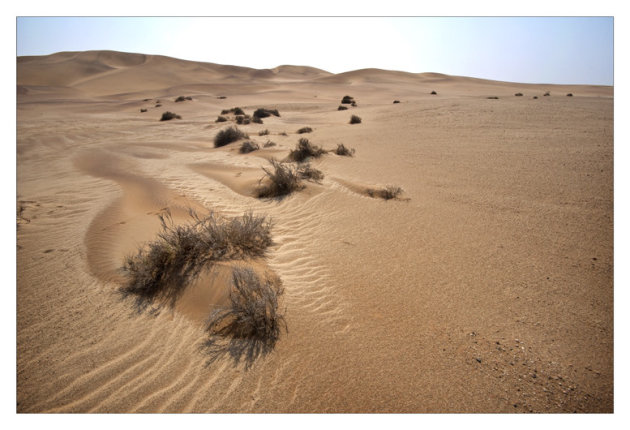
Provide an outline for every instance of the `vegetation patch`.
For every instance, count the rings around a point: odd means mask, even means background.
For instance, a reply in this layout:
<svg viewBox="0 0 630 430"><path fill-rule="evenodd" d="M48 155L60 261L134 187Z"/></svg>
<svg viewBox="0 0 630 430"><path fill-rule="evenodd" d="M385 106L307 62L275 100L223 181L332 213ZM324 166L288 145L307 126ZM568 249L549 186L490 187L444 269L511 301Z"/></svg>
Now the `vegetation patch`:
<svg viewBox="0 0 630 430"><path fill-rule="evenodd" d="M349 123L352 124L358 124L362 122L361 118L356 115L352 115Z"/></svg>
<svg viewBox="0 0 630 430"><path fill-rule="evenodd" d="M171 112L168 111L163 113L161 118L160 121L165 121L173 119L181 119L181 116Z"/></svg>
<svg viewBox="0 0 630 430"><path fill-rule="evenodd" d="M268 117L272 115L278 117L280 117L279 111L276 109L271 109L259 108L253 113L253 117L264 118Z"/></svg>
<svg viewBox="0 0 630 430"><path fill-rule="evenodd" d="M243 154L248 153L255 151L259 149L259 145L257 143L249 141L244 141L239 149L239 152Z"/></svg>
<svg viewBox="0 0 630 430"><path fill-rule="evenodd" d="M218 132L214 139L214 147L220 147L239 140L244 139L249 137L248 135L240 130L236 127L229 127Z"/></svg>
<svg viewBox="0 0 630 430"><path fill-rule="evenodd" d="M343 144L338 144L337 147L334 152L338 155L343 156L353 156L355 152L355 149L351 148L353 149L348 148Z"/></svg>
<svg viewBox="0 0 630 430"><path fill-rule="evenodd" d="M293 161L297 162L301 162L305 161L309 157L317 158L324 154L326 151L319 147L315 145L311 144L309 140L305 138L300 138L296 147L296 148L290 151L288 158Z"/></svg>
<svg viewBox="0 0 630 430"><path fill-rule="evenodd" d="M217 123L229 121L228 120L226 117L222 116L218 116L215 122Z"/></svg>
<svg viewBox="0 0 630 430"><path fill-rule="evenodd" d="M145 108L141 108L140 111L142 113L147 112L147 109Z"/></svg>
<svg viewBox="0 0 630 430"><path fill-rule="evenodd" d="M188 96L179 96L173 101L178 102L182 102L188 100L192 100L192 97Z"/></svg>
<svg viewBox="0 0 630 430"><path fill-rule="evenodd" d="M401 102L399 100L395 100L394 99L393 104L397 104Z"/></svg>
<svg viewBox="0 0 630 430"><path fill-rule="evenodd" d="M384 189L367 189L366 192L370 197L375 198L381 198L387 200L396 199L403 192L402 188L395 186L387 185Z"/></svg>
<svg viewBox="0 0 630 430"><path fill-rule="evenodd" d="M313 131L314 130L310 127L304 127L297 130L298 135L299 134L309 133Z"/></svg>
<svg viewBox="0 0 630 430"><path fill-rule="evenodd" d="M225 109L221 111L221 115L233 114L236 115L245 115L245 112L239 107L235 107L230 109Z"/></svg>
<svg viewBox="0 0 630 430"><path fill-rule="evenodd" d="M353 97L347 95L343 97L341 101L341 104L350 104L354 102L354 101Z"/></svg>
<svg viewBox="0 0 630 430"><path fill-rule="evenodd" d="M260 182L267 178L267 184L258 186L257 195L260 198L271 198L284 196L296 191L304 188L301 182L301 177L296 167L289 164L285 164L273 159L270 160L271 168L263 168L265 175Z"/></svg>
<svg viewBox="0 0 630 430"><path fill-rule="evenodd" d="M264 129L266 130L262 130L257 134L260 136L269 135L270 133L268 129Z"/></svg>
<svg viewBox="0 0 630 430"><path fill-rule="evenodd" d="M433 92L432 90L430 94L433 95L437 95L437 92L433 90Z"/></svg>
<svg viewBox="0 0 630 430"><path fill-rule="evenodd" d="M337 110L340 111L347 110L348 108L348 107L340 105L339 105Z"/></svg>
<svg viewBox="0 0 630 430"><path fill-rule="evenodd" d="M569 93L565 96L571 97L574 95L571 93Z"/></svg>
<svg viewBox="0 0 630 430"><path fill-rule="evenodd" d="M523 96L523 94L519 92L520 93L515 93L515 96Z"/></svg>
<svg viewBox="0 0 630 430"><path fill-rule="evenodd" d="M316 182L320 182L324 177L323 173L319 170L310 166L311 165L307 163L298 166L297 171L298 175L303 179Z"/></svg>
<svg viewBox="0 0 630 430"><path fill-rule="evenodd" d="M272 141L268 140L263 146L265 148L276 146L276 143Z"/></svg>

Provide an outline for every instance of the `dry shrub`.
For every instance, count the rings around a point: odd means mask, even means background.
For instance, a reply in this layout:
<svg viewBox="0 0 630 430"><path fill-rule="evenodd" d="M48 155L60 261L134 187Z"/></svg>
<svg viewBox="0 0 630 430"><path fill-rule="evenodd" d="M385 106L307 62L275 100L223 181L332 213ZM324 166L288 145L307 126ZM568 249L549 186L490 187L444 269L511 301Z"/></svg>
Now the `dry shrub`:
<svg viewBox="0 0 630 430"><path fill-rule="evenodd" d="M297 171L298 175L303 179L316 182L320 182L324 177L323 173L319 170L312 167L308 163L298 166Z"/></svg>
<svg viewBox="0 0 630 430"><path fill-rule="evenodd" d="M214 147L220 147L239 140L241 139L248 138L248 135L240 130L236 127L229 127L218 132L214 139Z"/></svg>
<svg viewBox="0 0 630 430"><path fill-rule="evenodd" d="M353 97L347 95L342 98L341 104L350 104L354 102L354 101Z"/></svg>
<svg viewBox="0 0 630 430"><path fill-rule="evenodd" d="M387 200L394 199L398 197L403 192L402 188L396 186L388 185L383 189L367 189L366 191L369 196L373 198L381 198Z"/></svg>
<svg viewBox="0 0 630 430"><path fill-rule="evenodd" d="M430 94L433 95L437 95L437 92L433 90L433 92L432 90Z"/></svg>
<svg viewBox="0 0 630 430"><path fill-rule="evenodd" d="M244 141L239 149L239 152L243 154L248 153L255 151L259 149L259 145L254 142L249 141Z"/></svg>
<svg viewBox="0 0 630 430"><path fill-rule="evenodd" d="M260 186L257 191L258 198L268 198L279 197L290 194L292 192L304 188L301 182L301 177L296 168L288 164L281 163L274 159L270 160L271 167L270 169L262 167L265 173L265 177L268 178L268 184Z"/></svg>
<svg viewBox="0 0 630 430"><path fill-rule="evenodd" d="M231 114L238 115L245 115L245 112L239 107L235 107L230 109L225 109L221 111L221 115Z"/></svg>
<svg viewBox="0 0 630 430"><path fill-rule="evenodd" d="M263 124L262 118L261 120L259 117L255 116L254 115L251 119L252 122L255 123L259 124Z"/></svg>
<svg viewBox="0 0 630 430"><path fill-rule="evenodd" d="M261 131L257 134L260 136L269 135L270 133L268 129L266 129Z"/></svg>
<svg viewBox="0 0 630 430"><path fill-rule="evenodd" d="M265 148L276 146L276 143L272 141L268 140L263 146Z"/></svg>
<svg viewBox="0 0 630 430"><path fill-rule="evenodd" d="M272 109L258 108L253 114L254 117L263 118L269 117L269 116L273 115L277 117L280 117L279 111L276 109Z"/></svg>
<svg viewBox="0 0 630 430"><path fill-rule="evenodd" d="M290 160L298 162L302 162L308 158L311 157L317 158L324 154L326 151L319 147L315 145L311 144L309 140L305 138L301 138L298 142L295 149L291 150L288 156Z"/></svg>
<svg viewBox="0 0 630 430"><path fill-rule="evenodd" d="M236 119L236 123L240 125L246 125L250 123L250 117L247 115L238 115L234 118Z"/></svg>
<svg viewBox="0 0 630 430"><path fill-rule="evenodd" d="M491 96L487 97L487 99L499 99L499 97L495 96Z"/></svg>
<svg viewBox="0 0 630 430"><path fill-rule="evenodd" d="M337 155L344 156L351 156L355 153L354 149L347 148L344 144L338 144L336 149L335 152Z"/></svg>
<svg viewBox="0 0 630 430"><path fill-rule="evenodd" d="M395 100L394 99L393 104L397 104L401 102L399 100Z"/></svg>
<svg viewBox="0 0 630 430"><path fill-rule="evenodd" d="M223 116L218 116L215 122L217 123L229 121Z"/></svg>
<svg viewBox="0 0 630 430"><path fill-rule="evenodd" d="M515 93L515 96L523 96L523 94L519 92L520 93Z"/></svg>
<svg viewBox="0 0 630 430"><path fill-rule="evenodd" d="M217 96L217 99L225 99L228 97L224 96Z"/></svg>
<svg viewBox="0 0 630 430"><path fill-rule="evenodd" d="M569 93L565 96L571 97L574 95L571 93Z"/></svg>
<svg viewBox="0 0 630 430"><path fill-rule="evenodd" d="M141 108L140 111L142 113L147 112L147 109L145 108Z"/></svg>
<svg viewBox="0 0 630 430"><path fill-rule="evenodd" d="M309 133L313 131L313 129L309 127L302 127L304 128L300 128L297 132L299 134Z"/></svg>
<svg viewBox="0 0 630 430"><path fill-rule="evenodd" d="M352 124L358 124L362 122L361 118L356 115L352 115L349 123Z"/></svg>
<svg viewBox="0 0 630 430"><path fill-rule="evenodd" d="M337 109L338 111L347 110L348 108L348 107L340 105L339 105Z"/></svg>
<svg viewBox="0 0 630 430"><path fill-rule="evenodd" d="M263 280L249 267L235 267L232 273L232 283L229 295L230 302L227 306L214 310L208 319L206 327L209 337L202 348L212 355L211 362L224 355L230 355L237 365L241 357L245 357L245 368L249 368L257 357L268 353L273 349L283 330L288 333L286 322L282 311L279 307L279 301L284 291L280 279L267 273Z"/></svg>
<svg viewBox="0 0 630 430"><path fill-rule="evenodd" d="M550 92L548 91L544 93L543 96L550 96Z"/></svg>
<svg viewBox="0 0 630 430"><path fill-rule="evenodd" d="M192 97L188 96L178 96L175 100L175 102L182 102L186 100L192 100Z"/></svg>
<svg viewBox="0 0 630 430"><path fill-rule="evenodd" d="M168 111L163 113L161 118L160 121L165 121L173 119L181 119L181 116L171 112Z"/></svg>

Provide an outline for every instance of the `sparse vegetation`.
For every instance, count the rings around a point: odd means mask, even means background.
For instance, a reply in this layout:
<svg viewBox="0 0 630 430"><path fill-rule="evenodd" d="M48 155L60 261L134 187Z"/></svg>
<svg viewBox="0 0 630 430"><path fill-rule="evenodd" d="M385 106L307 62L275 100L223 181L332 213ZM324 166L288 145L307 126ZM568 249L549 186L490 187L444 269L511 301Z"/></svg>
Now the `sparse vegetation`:
<svg viewBox="0 0 630 430"><path fill-rule="evenodd" d="M437 95L437 92L433 90L433 92L432 90L430 94L433 95Z"/></svg>
<svg viewBox="0 0 630 430"><path fill-rule="evenodd" d="M352 115L349 123L352 124L358 124L362 122L361 118L356 115Z"/></svg>
<svg viewBox="0 0 630 430"><path fill-rule="evenodd" d="M141 108L140 111L142 113L147 112L147 109L145 108Z"/></svg>
<svg viewBox="0 0 630 430"><path fill-rule="evenodd" d="M298 142L295 149L291 150L288 157L291 161L301 162L305 161L308 157L318 158L326 152L322 148L315 145L311 144L309 140L305 138L301 138Z"/></svg>
<svg viewBox="0 0 630 430"><path fill-rule="evenodd" d="M218 132L214 139L214 147L220 147L239 140L250 137L248 135L240 130L236 127L229 127Z"/></svg>
<svg viewBox="0 0 630 430"><path fill-rule="evenodd" d="M259 117L255 116L253 116L251 120L253 123L262 124L263 124L262 118L261 120Z"/></svg>
<svg viewBox="0 0 630 430"><path fill-rule="evenodd" d="M304 188L301 182L301 177L296 168L289 164L283 164L274 159L270 159L271 168L263 168L266 178L268 178L268 183L259 187L257 191L258 198L270 198L283 196Z"/></svg>
<svg viewBox="0 0 630 430"><path fill-rule="evenodd" d="M188 100L192 100L192 97L188 96L178 96L175 100L175 102L182 102Z"/></svg>
<svg viewBox="0 0 630 430"><path fill-rule="evenodd" d="M251 212L233 219L221 218L212 213L204 218L199 218L195 213L191 212L193 223L175 226L169 213L159 216L162 227L157 239L149 243L132 256L127 257L124 262L123 271L127 281L120 291L125 295L135 295L138 308L143 310L155 301L173 306L183 291L202 269L211 265L215 262L246 257L251 258L264 256L268 247L273 244L271 237L271 222L264 216L254 216Z"/></svg>
<svg viewBox="0 0 630 430"><path fill-rule="evenodd" d="M347 95L342 98L341 104L349 104L353 103L354 100L352 96Z"/></svg>
<svg viewBox="0 0 630 430"><path fill-rule="evenodd" d="M538 96L533 96L533 99L538 99Z"/></svg>
<svg viewBox="0 0 630 430"><path fill-rule="evenodd" d="M399 100L395 100L394 99L393 104L397 104L401 102Z"/></svg>
<svg viewBox="0 0 630 430"><path fill-rule="evenodd" d="M395 199L403 192L402 188L395 186L388 185L383 189L367 189L366 191L369 196L373 198L381 198L386 200Z"/></svg>
<svg viewBox="0 0 630 430"><path fill-rule="evenodd" d="M272 141L268 140L263 146L265 148L276 146L276 143Z"/></svg>
<svg viewBox="0 0 630 430"><path fill-rule="evenodd" d="M229 121L223 116L218 116L215 122L217 123Z"/></svg>
<svg viewBox="0 0 630 430"><path fill-rule="evenodd" d="M357 105L355 101L353 100L351 104L352 107L356 107Z"/></svg>
<svg viewBox="0 0 630 430"><path fill-rule="evenodd" d="M155 105L156 108L159 107L163 106L162 105L158 103L158 104Z"/></svg>
<svg viewBox="0 0 630 430"><path fill-rule="evenodd" d="M238 115L234 118L236 119L236 123L240 125L246 125L250 123L250 117L247 115Z"/></svg>
<svg viewBox="0 0 630 430"><path fill-rule="evenodd" d="M243 154L252 152L259 149L259 145L257 143L249 141L244 141L239 149L239 152Z"/></svg>
<svg viewBox="0 0 630 430"><path fill-rule="evenodd" d="M262 280L253 269L245 267L238 267L233 269L231 286L229 294L230 302L228 306L214 310L209 317L206 329L210 336L203 348L214 356L229 354L237 364L241 356L245 356L245 365L247 369L259 355L268 353L273 349L283 330L288 331L286 322L279 305L279 300L283 293L282 283L278 277L266 275Z"/></svg>
<svg viewBox="0 0 630 430"><path fill-rule="evenodd" d="M499 97L495 96L491 96L487 97L487 99L499 99Z"/></svg>
<svg viewBox="0 0 630 430"><path fill-rule="evenodd" d="M348 107L340 105L339 105L337 110L340 111L349 109L348 108Z"/></svg>
<svg viewBox="0 0 630 430"><path fill-rule="evenodd" d="M344 156L351 156L355 153L354 149L347 148L344 144L338 144L336 149L335 152L337 155Z"/></svg>
<svg viewBox="0 0 630 430"><path fill-rule="evenodd" d="M568 97L572 97L574 95L572 93L568 93L567 95Z"/></svg>
<svg viewBox="0 0 630 430"><path fill-rule="evenodd" d="M543 96L550 96L550 92L548 91L544 93Z"/></svg>
<svg viewBox="0 0 630 430"><path fill-rule="evenodd" d="M281 117L277 109L272 109L258 108L253 114L254 117L265 118L270 116L273 115L277 117Z"/></svg>
<svg viewBox="0 0 630 430"><path fill-rule="evenodd" d="M515 96L523 96L523 94L519 92L520 93L515 93Z"/></svg>
<svg viewBox="0 0 630 430"><path fill-rule="evenodd" d="M163 113L161 118L160 121L165 121L173 119L181 119L181 116L171 112L168 111Z"/></svg>
<svg viewBox="0 0 630 430"><path fill-rule="evenodd" d="M280 134L279 132L279 135L283 136L287 136L289 135L285 132L281 132Z"/></svg>
<svg viewBox="0 0 630 430"><path fill-rule="evenodd" d="M224 96L218 96L217 99L225 99L228 97Z"/></svg>
<svg viewBox="0 0 630 430"><path fill-rule="evenodd" d="M269 135L270 133L268 129L266 129L261 131L257 134L260 136Z"/></svg>
<svg viewBox="0 0 630 430"><path fill-rule="evenodd" d="M309 133L313 131L314 130L310 127L302 127L304 128L300 128L297 132L299 134Z"/></svg>
<svg viewBox="0 0 630 430"><path fill-rule="evenodd" d="M236 115L245 115L245 112L239 107L235 107L230 109L225 109L221 111L221 115L233 114Z"/></svg>
<svg viewBox="0 0 630 430"><path fill-rule="evenodd" d="M324 177L323 173L321 171L310 166L310 164L306 163L298 166L297 171L298 175L303 179L316 182L320 182Z"/></svg>

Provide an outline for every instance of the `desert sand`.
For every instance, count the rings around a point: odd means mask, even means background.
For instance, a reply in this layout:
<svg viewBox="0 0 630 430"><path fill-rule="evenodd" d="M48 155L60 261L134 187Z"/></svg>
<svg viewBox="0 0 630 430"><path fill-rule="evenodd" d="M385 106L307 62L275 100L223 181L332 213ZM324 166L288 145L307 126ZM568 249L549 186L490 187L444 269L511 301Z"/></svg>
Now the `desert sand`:
<svg viewBox="0 0 630 430"><path fill-rule="evenodd" d="M371 69L334 74L311 67L283 66L266 70L193 62L158 56L91 50L17 59L17 412L248 412L413 412L613 412L613 87L517 84L430 73L417 74ZM248 211L271 217L274 244L265 259L255 262L279 275L285 288L281 303L288 328L270 353L260 356L248 367L225 356L213 361L200 346L205 340L204 321L210 309L225 302L230 284L229 262L217 265L198 279L173 307L163 307L160 312L137 312L133 300L120 296L123 260L156 237L161 225L157 215L168 209L177 223L189 222L188 209L235 218ZM325 177L282 199L258 199L254 193L270 158L284 159L302 136L330 151L340 144L357 150L352 158L329 153L311 162ZM264 124L239 125L261 149L240 155L238 142L214 148L214 136L235 122L214 123L222 110L240 106L248 115L258 108L277 109L281 115L264 118ZM399 199L372 198L367 191L388 185L403 188ZM357 106L337 111L344 95L354 96ZM181 119L158 121L166 110L181 115ZM348 124L352 114L361 117L361 124ZM299 135L296 130L309 126L313 132ZM182 94L193 100L173 101Z"/></svg>

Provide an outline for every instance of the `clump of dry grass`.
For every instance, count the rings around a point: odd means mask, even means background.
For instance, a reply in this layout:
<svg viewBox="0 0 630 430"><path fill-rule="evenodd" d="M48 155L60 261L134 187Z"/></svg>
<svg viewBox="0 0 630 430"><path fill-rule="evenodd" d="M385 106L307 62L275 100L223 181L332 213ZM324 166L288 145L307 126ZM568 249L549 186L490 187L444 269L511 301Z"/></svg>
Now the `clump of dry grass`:
<svg viewBox="0 0 630 430"><path fill-rule="evenodd" d="M352 124L358 124L362 122L361 118L356 115L352 115L349 123Z"/></svg>
<svg viewBox="0 0 630 430"><path fill-rule="evenodd" d="M402 188L396 186L388 185L383 189L367 189L366 191L369 196L373 198L381 198L385 200L395 199L403 192Z"/></svg>
<svg viewBox="0 0 630 430"><path fill-rule="evenodd" d="M236 115L235 120L236 118L236 123L240 125L246 125L250 123L250 119L249 115Z"/></svg>
<svg viewBox="0 0 630 430"><path fill-rule="evenodd" d="M397 104L401 102L399 100L395 100L394 99L393 104Z"/></svg>
<svg viewBox="0 0 630 430"><path fill-rule="evenodd" d="M311 157L317 158L324 154L326 151L319 147L315 145L311 144L309 140L305 138L300 138L295 149L291 150L288 156L290 160L298 162L302 162L308 158Z"/></svg>
<svg viewBox="0 0 630 430"><path fill-rule="evenodd" d="M569 93L565 96L571 97L574 95L571 93Z"/></svg>
<svg viewBox="0 0 630 430"><path fill-rule="evenodd" d="M215 122L218 123L222 122L226 122L227 120L228 119L223 116L218 116Z"/></svg>
<svg viewBox="0 0 630 430"><path fill-rule="evenodd" d="M285 196L293 192L304 188L301 182L301 175L295 167L288 164L284 164L274 159L270 159L271 168L262 167L265 174L261 181L267 177L267 184L260 186L257 191L258 198L269 198Z"/></svg>
<svg viewBox="0 0 630 430"><path fill-rule="evenodd" d="M259 355L268 353L273 349L283 330L288 333L287 325L282 310L279 306L279 301L284 291L280 279L274 276L267 275L262 279L249 267L235 267L232 273L232 281L229 296L230 303L225 307L219 308L212 312L207 321L206 329L210 336L202 347L216 357L229 354L238 365L240 357L244 357L247 369Z"/></svg>
<svg viewBox="0 0 630 430"><path fill-rule="evenodd" d="M433 92L432 90L430 94L433 95L437 95L437 93L434 89Z"/></svg>
<svg viewBox="0 0 630 430"><path fill-rule="evenodd" d="M257 134L260 136L269 135L270 133L268 129L266 129L261 131Z"/></svg>
<svg viewBox="0 0 630 430"><path fill-rule="evenodd" d="M518 97L523 96L523 94L519 92L520 93L515 93L515 96L520 96Z"/></svg>
<svg viewBox="0 0 630 430"><path fill-rule="evenodd" d="M348 107L340 105L339 105L337 110L340 111L349 109L348 108Z"/></svg>
<svg viewBox="0 0 630 430"><path fill-rule="evenodd" d="M550 92L548 91L544 93L543 96L550 96Z"/></svg>
<svg viewBox="0 0 630 430"><path fill-rule="evenodd" d="M245 115L245 112L239 107L235 107L230 109L225 109L221 111L221 115L231 114L238 115Z"/></svg>
<svg viewBox="0 0 630 430"><path fill-rule="evenodd" d="M214 142L214 147L219 147L224 146L230 143L249 137L248 135L240 130L236 127L230 127L219 131L215 137Z"/></svg>
<svg viewBox="0 0 630 430"><path fill-rule="evenodd" d="M168 111L163 113L161 118L160 121L165 121L173 119L181 119L181 116L171 112Z"/></svg>
<svg viewBox="0 0 630 430"><path fill-rule="evenodd" d="M140 111L142 113L147 112L147 109L145 108L141 108Z"/></svg>
<svg viewBox="0 0 630 430"><path fill-rule="evenodd" d="M276 109L272 109L258 108L253 114L254 117L263 118L269 117L269 116L273 115L277 117L280 117L279 111Z"/></svg>
<svg viewBox="0 0 630 430"><path fill-rule="evenodd" d="M314 130L310 127L302 127L304 128L300 128L297 132L298 134L309 133L313 131Z"/></svg>
<svg viewBox="0 0 630 430"><path fill-rule="evenodd" d="M356 151L352 148L353 149L348 148L343 144L338 144L337 147L334 152L338 155L343 156L353 156L354 152Z"/></svg>
<svg viewBox="0 0 630 430"><path fill-rule="evenodd" d="M310 166L311 165L307 163L298 166L297 171L298 175L303 179L316 182L320 182L324 177L323 173L319 170Z"/></svg>
<svg viewBox="0 0 630 430"><path fill-rule="evenodd" d="M354 102L354 101L353 97L347 95L343 97L341 101L341 104L350 104Z"/></svg>
<svg viewBox="0 0 630 430"><path fill-rule="evenodd" d="M188 100L192 100L192 97L188 96L179 96L173 101L178 102L182 102Z"/></svg>
<svg viewBox="0 0 630 430"><path fill-rule="evenodd" d="M260 148L258 144L254 142L249 141L244 141L239 149L239 152L243 154L252 152L257 150Z"/></svg>
<svg viewBox="0 0 630 430"><path fill-rule="evenodd" d="M491 96L487 97L487 99L499 99L499 97L495 96Z"/></svg>
<svg viewBox="0 0 630 430"><path fill-rule="evenodd" d="M276 143L272 141L268 140L263 146L265 148L276 146Z"/></svg>
<svg viewBox="0 0 630 430"><path fill-rule="evenodd" d="M191 212L193 223L175 226L169 213L159 216L162 227L157 239L147 244L134 255L127 257L124 262L123 273L126 277L126 282L120 291L125 295L135 295L138 308L143 309L156 301L173 306L190 281L198 275L202 269L217 261L243 257L262 257L272 243L271 234L271 222L264 216L255 216L251 213L232 219L220 218L212 213L204 218L199 218L195 213Z"/></svg>
<svg viewBox="0 0 630 430"><path fill-rule="evenodd" d="M256 116L253 116L251 119L252 122L255 123L259 124L263 124L263 123L262 119Z"/></svg>

